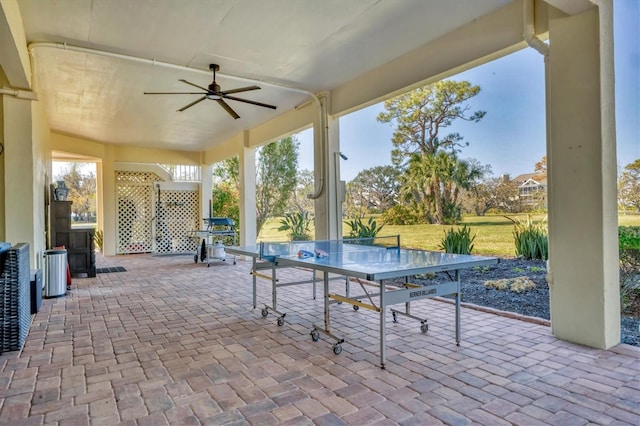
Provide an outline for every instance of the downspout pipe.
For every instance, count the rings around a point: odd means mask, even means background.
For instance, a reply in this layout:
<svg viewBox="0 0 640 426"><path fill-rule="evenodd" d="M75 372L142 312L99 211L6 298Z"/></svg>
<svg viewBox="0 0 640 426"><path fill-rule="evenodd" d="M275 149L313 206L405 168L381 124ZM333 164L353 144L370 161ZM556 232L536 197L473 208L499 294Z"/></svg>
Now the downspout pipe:
<svg viewBox="0 0 640 426"><path fill-rule="evenodd" d="M30 91L12 89L2 87L4 88L0 88L0 95L6 95L13 96L19 99L32 100L38 101L37 93Z"/></svg>
<svg viewBox="0 0 640 426"><path fill-rule="evenodd" d="M121 54L71 45L64 43L42 42L35 42L28 45L28 51L31 56L36 49L45 48L61 49L77 52L104 56L134 62L142 63L160 67L190 72L196 72L210 76L211 72L160 61ZM318 122L320 126L322 148L321 153L320 162L322 173L318 180L318 184L312 194L308 194L308 198L312 199L316 199L320 197L324 190L324 176L325 156L324 152L327 145L327 141L328 137L322 109L322 104L317 95L309 91L290 87L258 80L258 85L287 90L296 93L304 94L311 97L313 102L316 106L318 113ZM256 80L216 72L217 76L247 83L255 84Z"/></svg>
<svg viewBox="0 0 640 426"><path fill-rule="evenodd" d="M319 198L324 193L324 177L326 170L325 152L328 148L328 123L326 123L326 114L323 108L323 104L318 97L314 93L313 100L317 107L318 113L318 121L321 141L320 158L320 167L321 173L318 180L318 183L315 188L313 193L307 194L307 198L314 200Z"/></svg>
<svg viewBox="0 0 640 426"><path fill-rule="evenodd" d="M545 57L545 62L548 55L548 46L539 38L535 34L535 0L523 0L523 37L527 44Z"/></svg>
<svg viewBox="0 0 640 426"><path fill-rule="evenodd" d="M545 85L545 111L546 133L546 150L549 151L551 144L551 134L549 126L551 113L549 75L549 46L535 35L535 0L523 0L523 38L528 45L543 55L544 61ZM553 285L553 275L552 266L549 260L547 260L547 279L551 288ZM547 178L549 183L553 181L552 173L553 173L552 167L547 167ZM553 250L552 244L550 244L549 251Z"/></svg>

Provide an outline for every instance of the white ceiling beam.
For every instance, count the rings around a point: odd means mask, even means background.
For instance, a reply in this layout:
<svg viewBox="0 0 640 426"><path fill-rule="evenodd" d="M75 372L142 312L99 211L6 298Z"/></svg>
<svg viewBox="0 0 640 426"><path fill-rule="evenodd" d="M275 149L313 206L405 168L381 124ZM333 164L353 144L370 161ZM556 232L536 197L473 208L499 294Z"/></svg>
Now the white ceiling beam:
<svg viewBox="0 0 640 426"><path fill-rule="evenodd" d="M12 88L31 89L31 75L30 62L27 47L25 32L19 8L16 0L0 0L0 63L7 79Z"/></svg>
<svg viewBox="0 0 640 426"><path fill-rule="evenodd" d="M438 39L400 57L345 84L331 92L331 115L342 115L364 106L373 104L424 85L447 77L526 47L523 37L523 2L514 1L490 14L479 18L468 24ZM536 32L547 31L541 26L536 25Z"/></svg>
<svg viewBox="0 0 640 426"><path fill-rule="evenodd" d="M571 16L580 14L593 7L595 7L594 3L590 0L545 0L548 4L554 7Z"/></svg>

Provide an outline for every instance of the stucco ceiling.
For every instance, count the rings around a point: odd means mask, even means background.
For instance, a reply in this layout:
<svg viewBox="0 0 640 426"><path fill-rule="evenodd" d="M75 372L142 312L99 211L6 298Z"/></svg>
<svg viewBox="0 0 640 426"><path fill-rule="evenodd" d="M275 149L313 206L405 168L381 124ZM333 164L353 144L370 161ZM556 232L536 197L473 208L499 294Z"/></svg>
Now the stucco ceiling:
<svg viewBox="0 0 640 426"><path fill-rule="evenodd" d="M58 132L103 142L195 151L206 150L243 130L247 130L291 109L309 99L307 92L330 91L506 4L511 0L213 0L176 1L172 0L19 0L19 5L28 42L31 46L36 91L45 108L52 129ZM175 111L196 99L196 95L143 95L144 91L191 91L191 87L178 80L185 79L205 87L211 82L209 63L218 63L221 68L218 80L222 90L256 84L263 89L236 95L279 107L275 111L234 101L227 101L242 117L236 121L214 102L206 100L183 112ZM41 43L59 43L146 59L142 61L53 47ZM152 60L181 66L173 67L154 65ZM293 91L278 86L298 89Z"/></svg>

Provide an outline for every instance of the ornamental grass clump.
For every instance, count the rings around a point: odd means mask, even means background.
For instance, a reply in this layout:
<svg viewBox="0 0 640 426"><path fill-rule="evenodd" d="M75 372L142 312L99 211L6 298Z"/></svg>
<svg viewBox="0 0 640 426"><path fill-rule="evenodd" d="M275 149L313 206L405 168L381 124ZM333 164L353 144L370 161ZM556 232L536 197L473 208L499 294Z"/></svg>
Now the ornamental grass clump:
<svg viewBox="0 0 640 426"><path fill-rule="evenodd" d="M487 288L493 288L499 290L507 290L518 293L521 293L528 290L537 288L535 284L532 280L525 276L510 278L495 280L486 281L483 285Z"/></svg>
<svg viewBox="0 0 640 426"><path fill-rule="evenodd" d="M462 254L471 254L474 247L473 242L477 234L471 235L471 229L464 225L463 227L456 230L452 228L445 232L445 236L441 242L439 247L447 253Z"/></svg>
<svg viewBox="0 0 640 426"><path fill-rule="evenodd" d="M384 226L384 223L378 226L377 222L372 218L374 217L369 217L367 223L363 223L362 218L357 218L350 221L343 222L350 227L349 238L361 238L363 239L374 238L377 236Z"/></svg>
<svg viewBox="0 0 640 426"><path fill-rule="evenodd" d="M536 223L527 215L527 221L523 222L509 218L514 224L514 229L513 233L515 244L515 250L516 256L526 259L533 259L548 260L548 240L546 223L542 222Z"/></svg>
<svg viewBox="0 0 640 426"><path fill-rule="evenodd" d="M304 211L305 212L286 213L281 221L280 220L281 225L278 229L278 231L288 231L289 236L291 241L307 241L311 239L311 228L312 218L308 212Z"/></svg>

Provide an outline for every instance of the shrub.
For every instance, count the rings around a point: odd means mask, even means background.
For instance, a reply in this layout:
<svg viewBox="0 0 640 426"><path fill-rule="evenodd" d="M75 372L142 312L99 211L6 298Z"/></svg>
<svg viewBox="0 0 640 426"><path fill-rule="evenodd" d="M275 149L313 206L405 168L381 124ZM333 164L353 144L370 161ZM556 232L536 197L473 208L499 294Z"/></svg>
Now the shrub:
<svg viewBox="0 0 640 426"><path fill-rule="evenodd" d="M471 229L464 225L463 227L456 230L452 229L445 231L445 235L439 247L447 253L464 254L471 254L474 247L473 242L477 234L473 235L473 238L470 234Z"/></svg>
<svg viewBox="0 0 640 426"><path fill-rule="evenodd" d="M311 226L312 219L307 211L302 212L286 213L283 219L280 221L281 225L278 229L278 231L288 231L289 236L291 241L303 241L310 240Z"/></svg>
<svg viewBox="0 0 640 426"><path fill-rule="evenodd" d="M212 192L212 197L213 203L212 210L213 216L220 217L227 217L233 219L238 230L240 226L239 199L238 190L228 183L221 183L214 188Z"/></svg>
<svg viewBox="0 0 640 426"><path fill-rule="evenodd" d="M426 216L422 211L424 208L419 205L409 206L400 205L398 204L382 213L381 218L385 224L394 225L410 225L423 223L427 223Z"/></svg>
<svg viewBox="0 0 640 426"><path fill-rule="evenodd" d="M636 226L621 226L618 231L619 239L620 277L620 293L622 309L624 310L632 304L634 299L640 298L640 227Z"/></svg>
<svg viewBox="0 0 640 426"><path fill-rule="evenodd" d="M353 220L343 222L350 227L349 238L375 238L385 225L378 226L376 221L370 216L367 223L363 223L361 218L357 218Z"/></svg>
<svg viewBox="0 0 640 426"><path fill-rule="evenodd" d="M621 250L630 249L640 249L640 226L620 226L618 229L619 242L619 246Z"/></svg>
<svg viewBox="0 0 640 426"><path fill-rule="evenodd" d="M523 222L509 218L514 224L514 229L513 233L515 242L515 250L516 256L526 259L535 259L548 260L548 241L546 224L542 222L534 223L529 215L527 221Z"/></svg>

